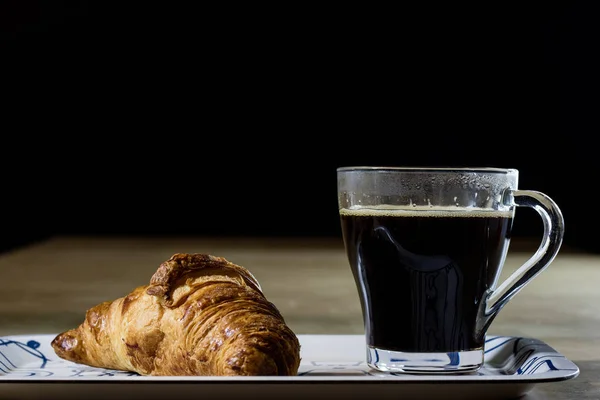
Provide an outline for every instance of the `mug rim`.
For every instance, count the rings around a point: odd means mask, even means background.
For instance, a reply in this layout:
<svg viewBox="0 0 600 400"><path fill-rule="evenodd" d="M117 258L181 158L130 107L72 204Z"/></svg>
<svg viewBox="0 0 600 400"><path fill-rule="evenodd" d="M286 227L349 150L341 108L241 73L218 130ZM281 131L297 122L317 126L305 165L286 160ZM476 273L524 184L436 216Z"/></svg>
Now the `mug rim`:
<svg viewBox="0 0 600 400"><path fill-rule="evenodd" d="M518 169L512 168L486 167L444 167L422 166L378 166L359 165L355 166L346 166L337 168L337 172L416 172L444 172L473 173L489 173L514 174L518 173Z"/></svg>

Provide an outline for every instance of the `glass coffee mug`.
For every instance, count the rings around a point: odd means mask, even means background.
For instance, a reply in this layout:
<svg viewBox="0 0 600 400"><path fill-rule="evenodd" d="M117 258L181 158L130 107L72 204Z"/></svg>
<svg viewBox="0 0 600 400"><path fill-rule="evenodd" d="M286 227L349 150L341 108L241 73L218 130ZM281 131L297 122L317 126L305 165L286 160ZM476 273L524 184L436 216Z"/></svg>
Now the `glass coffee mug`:
<svg viewBox="0 0 600 400"><path fill-rule="evenodd" d="M536 191L518 189L518 171L514 169L486 168L435 168L358 166L337 168L338 203L344 245L359 295L365 327L368 365L380 371L417 373L464 373L478 370L483 365L485 336L490 324L503 306L528 283L551 263L560 249L564 232L563 216L555 202L546 195ZM501 284L497 282L508 252L515 209L520 206L534 208L543 220L544 231L540 246L533 256Z"/></svg>

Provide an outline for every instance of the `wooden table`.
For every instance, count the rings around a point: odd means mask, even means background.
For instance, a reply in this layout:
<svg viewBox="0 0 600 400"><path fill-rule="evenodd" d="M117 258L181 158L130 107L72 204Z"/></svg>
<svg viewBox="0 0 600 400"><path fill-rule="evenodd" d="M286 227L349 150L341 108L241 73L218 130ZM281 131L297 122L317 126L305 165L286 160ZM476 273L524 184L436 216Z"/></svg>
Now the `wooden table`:
<svg viewBox="0 0 600 400"><path fill-rule="evenodd" d="M158 265L176 252L201 252L224 257L251 270L260 282L266 295L280 310L296 334L363 334L363 329L359 302L340 238L271 238L141 237L57 237L43 242L0 255L0 285L2 296L0 304L0 336L36 333L55 333L74 327L81 322L86 309L102 301L123 296L137 285L146 284ZM575 379L537 385L524 399L600 399L600 254L587 254L563 247L552 265L519 293L500 313L489 330L491 334L535 337L544 341L578 365L582 373ZM507 276L535 251L530 242L514 239L503 274Z"/></svg>

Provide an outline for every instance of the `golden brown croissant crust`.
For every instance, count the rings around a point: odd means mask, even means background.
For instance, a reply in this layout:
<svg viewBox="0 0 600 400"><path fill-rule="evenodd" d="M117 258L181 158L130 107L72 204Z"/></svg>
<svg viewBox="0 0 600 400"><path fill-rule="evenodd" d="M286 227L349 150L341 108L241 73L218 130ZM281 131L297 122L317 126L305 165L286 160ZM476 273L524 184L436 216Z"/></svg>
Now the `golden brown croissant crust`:
<svg viewBox="0 0 600 400"><path fill-rule="evenodd" d="M96 367L137 372L142 375L245 375L249 376L270 375L297 375L300 359L300 345L296 335L286 324L278 309L266 299L257 280L248 270L223 258L205 254L176 254L161 264L148 285L138 287L125 297L101 303L88 310L84 321L78 327L57 335L51 344L59 358Z"/></svg>

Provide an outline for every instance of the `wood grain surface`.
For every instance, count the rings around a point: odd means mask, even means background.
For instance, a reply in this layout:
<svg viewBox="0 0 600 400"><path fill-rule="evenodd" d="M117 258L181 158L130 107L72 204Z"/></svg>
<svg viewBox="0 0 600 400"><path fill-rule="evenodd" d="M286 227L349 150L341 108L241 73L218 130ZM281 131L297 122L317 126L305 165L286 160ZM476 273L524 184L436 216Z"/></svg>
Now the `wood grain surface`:
<svg viewBox="0 0 600 400"><path fill-rule="evenodd" d="M279 308L290 327L298 334L330 333L335 334L363 334L360 305L340 238L222 238L194 237L57 237L43 242L0 255L0 286L2 297L0 304L0 336L37 333L56 333L74 327L81 322L87 309L100 302L123 296L136 286L147 283L159 264L176 252L207 253L223 257L250 270L259 281L266 296ZM490 334L534 337L544 341L580 366L582 375L570 381L538 385L525 399L600 399L600 298L600 255L574 251L563 246L553 263L520 292L503 308L489 330ZM532 255L537 245L534 241L513 241L501 279L505 278Z"/></svg>

